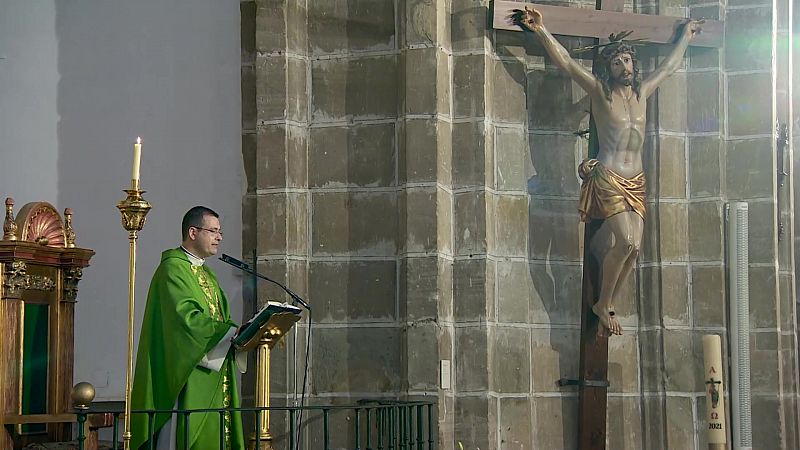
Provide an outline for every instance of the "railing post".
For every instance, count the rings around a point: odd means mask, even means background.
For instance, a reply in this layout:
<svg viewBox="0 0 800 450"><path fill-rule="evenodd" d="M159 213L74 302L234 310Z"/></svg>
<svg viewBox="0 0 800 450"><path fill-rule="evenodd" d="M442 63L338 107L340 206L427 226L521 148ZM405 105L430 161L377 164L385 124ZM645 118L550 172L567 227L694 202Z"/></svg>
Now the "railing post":
<svg viewBox="0 0 800 450"><path fill-rule="evenodd" d="M372 436L371 429L372 431L371 424L371 408L366 408L366 428L367 432L366 441L366 450L372 450L371 445L371 434Z"/></svg>
<svg viewBox="0 0 800 450"><path fill-rule="evenodd" d="M416 406L417 428L417 450L424 450L423 419L422 421L423 413L423 406L424 405L420 404Z"/></svg>
<svg viewBox="0 0 800 450"><path fill-rule="evenodd" d="M359 408L355 408L355 450L360 450L360 412Z"/></svg>
<svg viewBox="0 0 800 450"><path fill-rule="evenodd" d="M295 432L296 434L295 427L295 410L290 408L289 413L289 448L286 450L295 450Z"/></svg>
<svg viewBox="0 0 800 450"><path fill-rule="evenodd" d="M86 438L85 433L85 424L87 420L87 414L86 410L77 410L76 415L77 415L78 431L78 438L77 436L78 444L78 450L85 450L85 442Z"/></svg>
<svg viewBox="0 0 800 450"><path fill-rule="evenodd" d="M434 450L433 425L433 403L427 405L428 417L428 438L429 436L428 445L428 450Z"/></svg>
<svg viewBox="0 0 800 450"><path fill-rule="evenodd" d="M323 414L324 436L324 450L330 450L330 446L329 425L329 409L323 409Z"/></svg>

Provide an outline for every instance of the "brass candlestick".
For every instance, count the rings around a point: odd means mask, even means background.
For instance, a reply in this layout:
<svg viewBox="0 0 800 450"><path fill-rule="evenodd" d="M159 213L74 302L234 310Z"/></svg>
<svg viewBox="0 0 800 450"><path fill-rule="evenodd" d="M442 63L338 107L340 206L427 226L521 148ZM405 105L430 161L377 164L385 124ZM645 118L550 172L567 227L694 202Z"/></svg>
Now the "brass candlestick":
<svg viewBox="0 0 800 450"><path fill-rule="evenodd" d="M143 228L147 214L152 207L142 196L145 191L139 190L139 179L131 179L131 189L124 190L127 194L127 198L116 204L122 215L122 224L129 236L129 269L128 302L128 335L125 402L123 445L124 450L130 450L130 441L131 437L130 426L130 408L133 365L133 342L135 282L136 262L136 244L139 231Z"/></svg>

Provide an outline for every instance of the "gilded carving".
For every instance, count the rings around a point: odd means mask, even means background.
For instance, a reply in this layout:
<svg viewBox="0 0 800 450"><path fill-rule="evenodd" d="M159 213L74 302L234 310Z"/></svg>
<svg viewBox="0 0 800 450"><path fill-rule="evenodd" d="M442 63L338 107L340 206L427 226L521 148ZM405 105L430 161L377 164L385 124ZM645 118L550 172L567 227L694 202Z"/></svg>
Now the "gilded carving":
<svg viewBox="0 0 800 450"><path fill-rule="evenodd" d="M77 286L82 277L82 268L78 267L69 267L64 270L64 301L76 301L78 289Z"/></svg>
<svg viewBox="0 0 800 450"><path fill-rule="evenodd" d="M35 242L43 246L60 247L64 247L66 242L64 226L60 216L53 206L46 202L38 202L24 205L17 217L17 222L21 224L21 240Z"/></svg>
<svg viewBox="0 0 800 450"><path fill-rule="evenodd" d="M64 222L65 220L64 228L64 232L66 240L65 248L75 248L76 235L73 229L72 224L72 218L73 212L69 207L64 210Z"/></svg>
<svg viewBox="0 0 800 450"><path fill-rule="evenodd" d="M9 240L14 241L18 239L16 234L18 227L14 219L13 208L15 203L13 199L9 197L5 200L6 214L4 223L3 228L3 240Z"/></svg>
<svg viewBox="0 0 800 450"><path fill-rule="evenodd" d="M25 263L21 261L15 261L5 264L5 275L3 283L4 297L18 297L21 291L26 290L52 291L56 288L56 283L52 278L42 275L27 275L27 267Z"/></svg>

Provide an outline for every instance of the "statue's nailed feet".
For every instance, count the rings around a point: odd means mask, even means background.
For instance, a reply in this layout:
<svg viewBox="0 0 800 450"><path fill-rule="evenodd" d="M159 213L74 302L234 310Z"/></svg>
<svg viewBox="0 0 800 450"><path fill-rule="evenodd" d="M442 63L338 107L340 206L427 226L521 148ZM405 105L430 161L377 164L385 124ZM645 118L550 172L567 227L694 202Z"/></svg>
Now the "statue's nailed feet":
<svg viewBox="0 0 800 450"><path fill-rule="evenodd" d="M607 337L611 335L622 335L623 330L619 322L615 316L615 313L613 309L607 307L603 307L599 304L592 305L592 310L598 317L602 326L598 328L598 336L603 337Z"/></svg>

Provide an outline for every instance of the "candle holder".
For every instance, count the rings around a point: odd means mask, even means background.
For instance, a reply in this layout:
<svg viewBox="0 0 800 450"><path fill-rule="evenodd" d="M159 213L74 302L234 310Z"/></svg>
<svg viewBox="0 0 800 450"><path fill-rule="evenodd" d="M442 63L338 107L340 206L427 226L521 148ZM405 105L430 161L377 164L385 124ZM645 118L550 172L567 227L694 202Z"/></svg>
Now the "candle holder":
<svg viewBox="0 0 800 450"><path fill-rule="evenodd" d="M139 190L139 179L132 179L131 188L123 191L127 193L127 198L117 203L117 208L121 211L123 228L128 231L129 239L129 273L128 296L128 335L125 399L125 407L123 441L123 450L130 450L130 441L131 437L130 426L130 411L133 364L134 307L136 262L136 245L139 233L145 224L146 216L152 207L150 203L145 200L142 195L145 191Z"/></svg>

